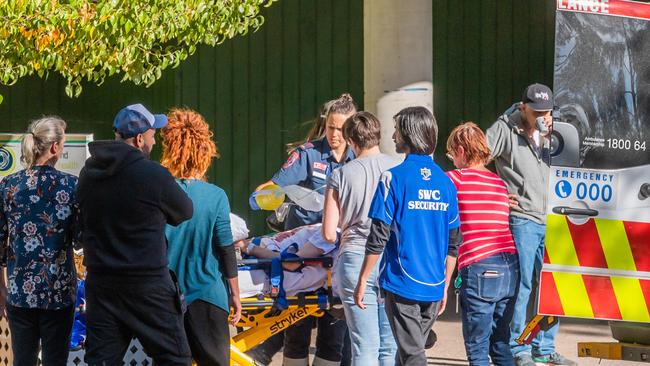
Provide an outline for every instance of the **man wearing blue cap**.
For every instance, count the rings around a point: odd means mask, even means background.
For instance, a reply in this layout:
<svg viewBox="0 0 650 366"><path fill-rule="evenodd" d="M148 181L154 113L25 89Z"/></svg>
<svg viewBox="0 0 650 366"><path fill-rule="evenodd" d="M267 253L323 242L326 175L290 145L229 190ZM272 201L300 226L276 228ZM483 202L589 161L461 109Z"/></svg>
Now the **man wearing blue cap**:
<svg viewBox="0 0 650 366"><path fill-rule="evenodd" d="M183 325L183 300L167 267L167 246L165 236L166 223L175 226L192 217L192 202L165 168L150 160L149 156L155 142L155 130L168 124L166 115L153 115L139 103L122 109L116 116L113 125L116 140L90 142L89 147L91 155L80 174L77 192L81 213L85 262L88 271L86 284L87 318L86 363L90 365L120 365L132 338L136 336L157 365L191 365L190 351Z"/></svg>

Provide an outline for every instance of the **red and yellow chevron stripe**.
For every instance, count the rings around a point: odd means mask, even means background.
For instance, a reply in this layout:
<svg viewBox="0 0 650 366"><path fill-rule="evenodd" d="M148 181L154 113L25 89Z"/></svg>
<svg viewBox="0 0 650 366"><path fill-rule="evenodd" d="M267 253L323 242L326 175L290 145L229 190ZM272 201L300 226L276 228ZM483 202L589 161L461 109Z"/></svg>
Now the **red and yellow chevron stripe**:
<svg viewBox="0 0 650 366"><path fill-rule="evenodd" d="M574 225L566 217L548 214L544 264L542 271L538 309L539 314L575 317L644 322L650 322L650 223L629 222L617 220L593 219L582 225Z"/></svg>

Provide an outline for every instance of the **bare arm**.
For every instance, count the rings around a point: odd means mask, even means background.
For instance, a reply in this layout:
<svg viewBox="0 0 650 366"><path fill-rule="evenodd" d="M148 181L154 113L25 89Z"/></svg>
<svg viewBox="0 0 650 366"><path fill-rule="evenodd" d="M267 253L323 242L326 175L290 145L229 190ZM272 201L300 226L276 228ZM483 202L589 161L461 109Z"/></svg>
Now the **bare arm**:
<svg viewBox="0 0 650 366"><path fill-rule="evenodd" d="M275 183L271 180L267 180L269 181L263 183L256 187L255 192L256 192L262 189L266 186L269 185L273 184Z"/></svg>
<svg viewBox="0 0 650 366"><path fill-rule="evenodd" d="M459 227L449 230L448 252L445 263L445 285L443 297L441 301L440 307L438 313L439 316L445 311L447 300L447 294L456 265L458 253L458 249L462 243L463 237Z"/></svg>
<svg viewBox="0 0 650 366"><path fill-rule="evenodd" d="M355 303L362 309L366 308L365 304L363 304L363 297L365 293L366 285L367 280L384 250L385 246L389 239L390 233L390 226L381 220L373 219L372 221L370 233L367 240L366 245L365 257L361 268L357 285L355 289L354 296Z"/></svg>
<svg viewBox="0 0 650 366"><path fill-rule="evenodd" d="M355 290L354 294L354 298L356 305L363 309L367 308L363 302L363 298L365 291L366 287L366 283L369 277L376 265L380 257L380 254L374 254L366 253L360 272L358 281Z"/></svg>
<svg viewBox="0 0 650 366"><path fill-rule="evenodd" d="M340 205L338 197L338 191L332 188L328 187L326 191L323 218L322 231L322 235L325 240L330 243L336 242L337 238L337 227L339 222L340 212Z"/></svg>
<svg viewBox="0 0 650 366"><path fill-rule="evenodd" d="M266 259L270 259L275 258L280 256L280 253L278 252L273 251L269 250L264 247L253 245L247 253L258 258ZM247 245L251 245L250 243Z"/></svg>
<svg viewBox="0 0 650 366"><path fill-rule="evenodd" d="M457 261L456 257L447 255L446 260L445 283L444 295L439 308L438 315L440 315L445 311L448 297L447 294L456 265Z"/></svg>
<svg viewBox="0 0 650 366"><path fill-rule="evenodd" d="M518 200L518 196L515 194L508 193L509 207L512 208L516 208L519 204Z"/></svg>
<svg viewBox="0 0 650 366"><path fill-rule="evenodd" d="M230 324L235 326L237 322L241 319L241 315L242 307L240 299L240 294L238 282L238 278L237 277L233 278L229 278L228 283L230 287L230 296L229 300L230 304L233 308L233 313L230 317Z"/></svg>
<svg viewBox="0 0 650 366"><path fill-rule="evenodd" d="M314 258L322 256L325 252L321 249L315 246L310 242L306 242L304 246L297 251L296 255L297 255L302 258Z"/></svg>

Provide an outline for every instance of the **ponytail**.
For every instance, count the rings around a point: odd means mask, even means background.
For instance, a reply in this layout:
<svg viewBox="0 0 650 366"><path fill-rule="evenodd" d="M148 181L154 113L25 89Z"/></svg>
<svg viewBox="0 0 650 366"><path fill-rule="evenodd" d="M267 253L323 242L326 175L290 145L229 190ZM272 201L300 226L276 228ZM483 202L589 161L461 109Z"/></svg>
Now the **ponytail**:
<svg viewBox="0 0 650 366"><path fill-rule="evenodd" d="M23 136L21 144L21 162L25 168L29 168L33 166L36 161L54 144L62 141L65 135L66 123L61 118L54 116L48 116L34 121L30 123L27 133Z"/></svg>
<svg viewBox="0 0 650 366"><path fill-rule="evenodd" d="M31 132L27 132L23 137L21 145L21 151L22 155L20 160L25 168L31 167L35 158L35 137Z"/></svg>

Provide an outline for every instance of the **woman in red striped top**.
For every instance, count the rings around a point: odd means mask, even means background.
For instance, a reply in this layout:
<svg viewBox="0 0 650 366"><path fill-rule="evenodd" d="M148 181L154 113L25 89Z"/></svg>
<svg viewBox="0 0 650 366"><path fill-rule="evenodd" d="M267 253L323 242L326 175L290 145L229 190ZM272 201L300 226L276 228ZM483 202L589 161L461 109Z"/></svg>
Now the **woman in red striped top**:
<svg viewBox="0 0 650 366"><path fill-rule="evenodd" d="M519 273L519 269L516 248L509 227L509 200L505 183L495 174L489 171L485 166L491 158L485 135L476 124L468 121L455 128L451 133L447 142L447 155L453 162L457 169L447 173L457 188L463 242L458 252L459 274L462 280L460 288L463 328L463 333L467 355L470 365L489 365L491 359L495 365L515 365L509 346L510 334L509 324L513 316Z"/></svg>

